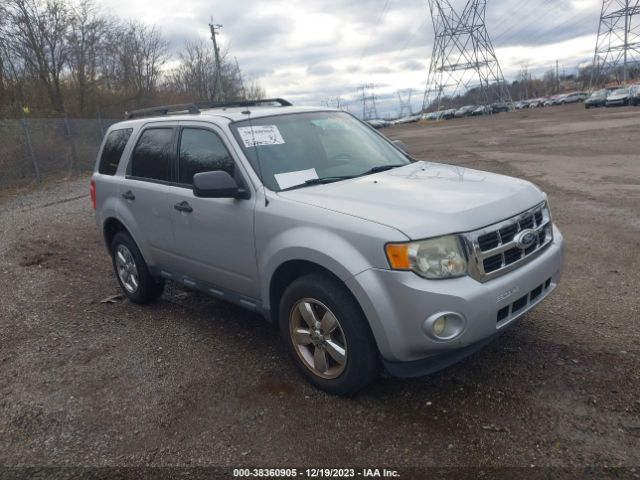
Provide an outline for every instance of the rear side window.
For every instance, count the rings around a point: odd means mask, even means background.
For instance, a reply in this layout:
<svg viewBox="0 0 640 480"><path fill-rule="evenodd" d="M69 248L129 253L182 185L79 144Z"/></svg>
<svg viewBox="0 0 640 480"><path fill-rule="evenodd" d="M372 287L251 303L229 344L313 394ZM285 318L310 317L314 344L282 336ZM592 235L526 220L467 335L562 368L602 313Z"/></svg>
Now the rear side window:
<svg viewBox="0 0 640 480"><path fill-rule="evenodd" d="M169 128L150 128L143 132L134 149L131 161L131 166L130 175L136 177L154 180L166 181L170 181L170 162L173 133L173 129Z"/></svg>
<svg viewBox="0 0 640 480"><path fill-rule="evenodd" d="M116 172L124 150L133 130L131 129L120 129L111 131L107 136L100 159L98 171L101 174L114 176Z"/></svg>
<svg viewBox="0 0 640 480"><path fill-rule="evenodd" d="M221 170L226 172L233 177L234 175L234 162L228 151L219 136L212 131L201 129L186 128L182 130L179 153L179 183L183 184L192 185L193 177L196 173Z"/></svg>

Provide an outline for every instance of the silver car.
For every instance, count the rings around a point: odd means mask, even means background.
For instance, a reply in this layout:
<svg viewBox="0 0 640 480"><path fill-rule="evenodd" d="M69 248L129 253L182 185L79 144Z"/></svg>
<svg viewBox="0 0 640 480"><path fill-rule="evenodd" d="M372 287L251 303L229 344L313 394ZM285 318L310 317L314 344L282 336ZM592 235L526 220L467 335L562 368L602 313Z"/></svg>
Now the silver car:
<svg viewBox="0 0 640 480"><path fill-rule="evenodd" d="M98 224L123 293L134 303L147 303L160 298L167 279L259 313L278 326L293 361L312 384L334 394L351 394L374 380L382 369L399 377L426 375L458 361L487 344L555 290L563 267L563 236L553 224L545 193L530 182L481 171L412 159L401 144L394 143L348 113L324 108L295 107L281 99L204 108L191 105L153 108L128 114L128 119L110 127L103 142L91 181L91 195Z"/></svg>

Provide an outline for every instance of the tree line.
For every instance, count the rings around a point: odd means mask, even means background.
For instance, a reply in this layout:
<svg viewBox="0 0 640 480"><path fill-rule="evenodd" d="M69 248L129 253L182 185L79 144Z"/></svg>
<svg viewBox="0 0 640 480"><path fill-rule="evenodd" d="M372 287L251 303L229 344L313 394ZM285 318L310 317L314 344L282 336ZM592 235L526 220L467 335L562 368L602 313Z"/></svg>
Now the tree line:
<svg viewBox="0 0 640 480"><path fill-rule="evenodd" d="M121 116L123 111L157 104L178 103L213 99L216 74L216 64L212 45L206 41L187 41L175 59L169 44L158 28L133 20L124 20L107 13L92 0L4 0L0 7L0 116L36 115L105 116ZM263 98L264 92L258 83L244 78L236 60L231 62L227 51L221 54L221 81L226 100Z"/></svg>

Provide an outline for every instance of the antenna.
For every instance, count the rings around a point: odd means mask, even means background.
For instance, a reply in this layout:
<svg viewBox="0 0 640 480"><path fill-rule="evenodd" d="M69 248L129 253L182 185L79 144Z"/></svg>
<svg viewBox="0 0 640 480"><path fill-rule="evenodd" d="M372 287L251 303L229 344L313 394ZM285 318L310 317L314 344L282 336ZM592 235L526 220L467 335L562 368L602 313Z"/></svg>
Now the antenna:
<svg viewBox="0 0 640 480"><path fill-rule="evenodd" d="M468 0L462 12L456 12L448 0L429 0L429 4L435 35L432 57L423 102L423 112L432 107L440 108L445 99L449 105L455 96L463 94L472 89L476 92L476 103L489 104L496 100L510 102L511 98L505 83L504 77L487 30L485 20L486 0Z"/></svg>
<svg viewBox="0 0 640 480"><path fill-rule="evenodd" d="M615 81L619 84L625 85L629 77L629 71L632 64L637 69L640 65L640 0L603 0L593 64L591 83L592 88L605 85L608 81Z"/></svg>

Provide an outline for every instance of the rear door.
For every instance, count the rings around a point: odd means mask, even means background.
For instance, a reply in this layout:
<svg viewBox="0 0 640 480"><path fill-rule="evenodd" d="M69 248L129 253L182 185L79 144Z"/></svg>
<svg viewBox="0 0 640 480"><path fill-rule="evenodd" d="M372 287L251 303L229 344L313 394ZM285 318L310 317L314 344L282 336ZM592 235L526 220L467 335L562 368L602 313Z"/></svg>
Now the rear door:
<svg viewBox="0 0 640 480"><path fill-rule="evenodd" d="M119 215L130 230L149 265L160 266L169 264L174 245L172 221L167 190L173 179L172 165L177 127L164 124L152 124L144 127L138 136L128 164L125 176L119 188Z"/></svg>
<svg viewBox="0 0 640 480"><path fill-rule="evenodd" d="M196 173L219 170L227 171L240 184L248 186L240 166L231 153L226 136L221 130L210 124L200 124L188 122L179 127L175 178L177 182L170 190L170 200L175 242L175 253L180 264L179 272L194 280L255 299L259 298L258 276L254 238L254 216L255 194L249 199L214 198L196 198L192 190L192 179Z"/></svg>

